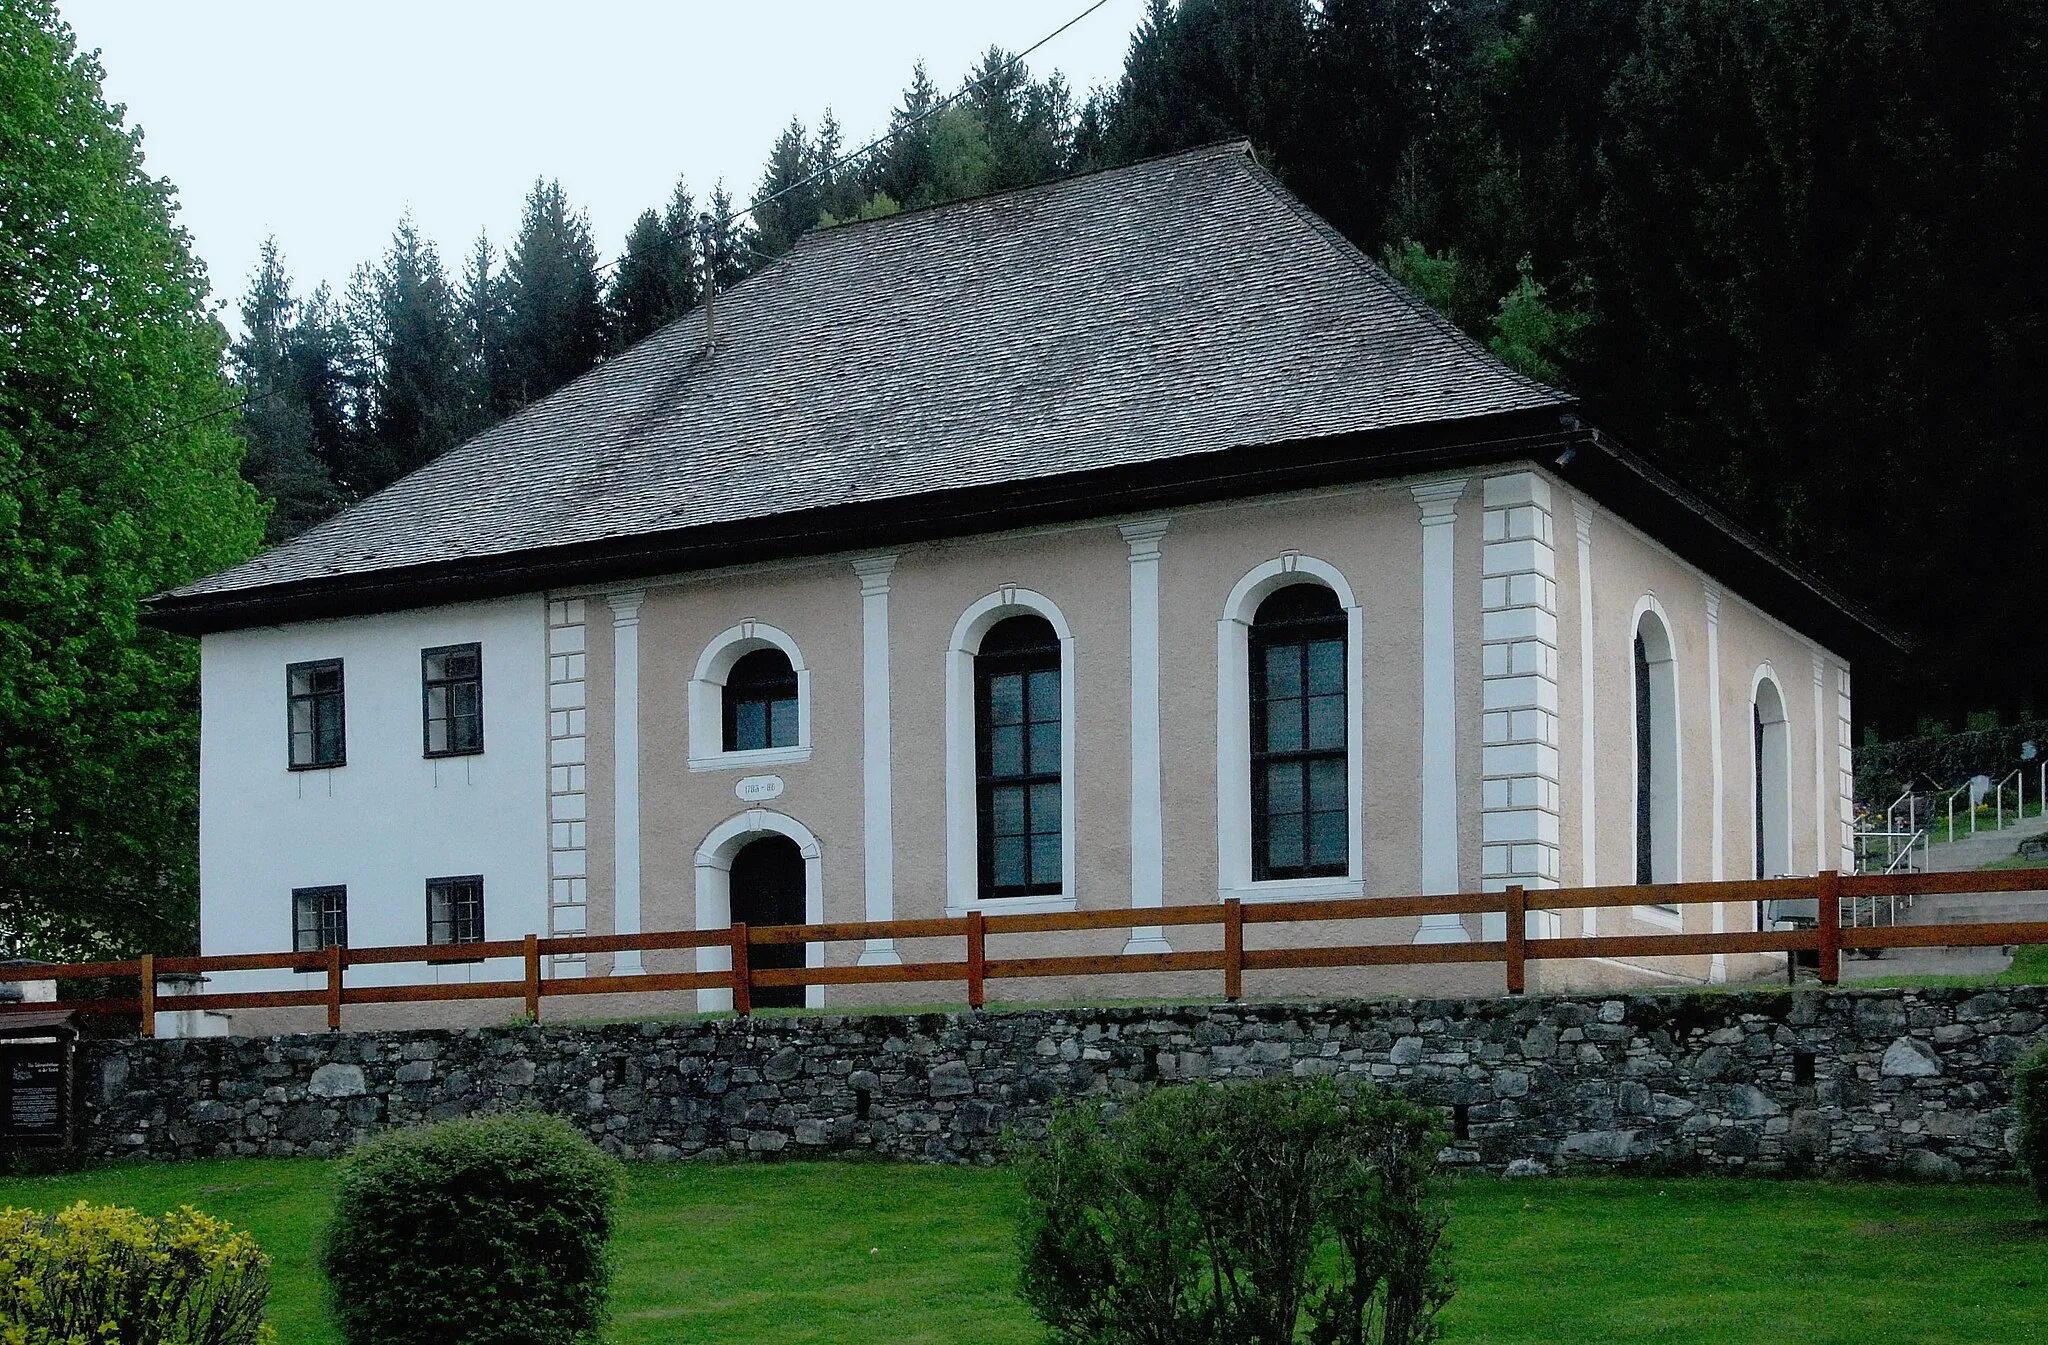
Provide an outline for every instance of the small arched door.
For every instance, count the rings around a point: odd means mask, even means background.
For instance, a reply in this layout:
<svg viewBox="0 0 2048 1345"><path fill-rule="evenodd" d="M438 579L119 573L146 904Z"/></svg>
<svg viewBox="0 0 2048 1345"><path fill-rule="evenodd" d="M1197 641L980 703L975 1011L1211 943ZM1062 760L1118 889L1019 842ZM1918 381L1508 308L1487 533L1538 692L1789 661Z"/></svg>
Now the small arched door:
<svg viewBox="0 0 2048 1345"><path fill-rule="evenodd" d="M734 857L729 874L730 918L749 927L802 924L806 920L805 863L797 842L783 835L768 835L748 843ZM803 967L806 963L806 943L769 944L750 947L750 966L756 969ZM755 1007L803 1007L806 989L800 985L784 986L755 986L750 1000Z"/></svg>

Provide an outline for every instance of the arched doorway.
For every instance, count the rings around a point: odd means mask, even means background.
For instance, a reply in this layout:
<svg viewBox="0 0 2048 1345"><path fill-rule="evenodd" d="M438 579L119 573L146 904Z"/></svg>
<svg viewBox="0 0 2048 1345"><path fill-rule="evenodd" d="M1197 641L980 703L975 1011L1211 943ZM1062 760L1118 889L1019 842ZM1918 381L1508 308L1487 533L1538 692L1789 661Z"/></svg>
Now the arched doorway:
<svg viewBox="0 0 2048 1345"><path fill-rule="evenodd" d="M748 842L733 857L728 881L731 921L754 927L806 923L806 878L804 861L799 845L790 837L771 833ZM752 945L749 964L755 969L796 968L806 966L806 945L799 943ZM803 1007L805 1000L803 985L754 987L751 998L756 1007Z"/></svg>

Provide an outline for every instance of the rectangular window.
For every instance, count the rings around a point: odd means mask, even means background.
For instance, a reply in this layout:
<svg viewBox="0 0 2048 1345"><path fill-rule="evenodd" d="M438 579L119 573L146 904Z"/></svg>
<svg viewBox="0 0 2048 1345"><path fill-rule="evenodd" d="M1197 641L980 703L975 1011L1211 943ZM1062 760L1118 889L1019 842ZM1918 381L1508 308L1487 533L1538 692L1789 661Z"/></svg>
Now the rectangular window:
<svg viewBox="0 0 2048 1345"><path fill-rule="evenodd" d="M484 942L483 881L481 875L430 879L426 884L428 944L433 945Z"/></svg>
<svg viewBox="0 0 2048 1345"><path fill-rule="evenodd" d="M320 952L329 946L347 946L347 891L345 886L325 886L297 889L293 891L294 952Z"/></svg>
<svg viewBox="0 0 2048 1345"><path fill-rule="evenodd" d="M477 754L483 750L480 644L473 643L422 650L424 756L431 757Z"/></svg>
<svg viewBox="0 0 2048 1345"><path fill-rule="evenodd" d="M339 766L345 763L345 709L342 659L332 659L288 665L289 768L293 769L315 769Z"/></svg>

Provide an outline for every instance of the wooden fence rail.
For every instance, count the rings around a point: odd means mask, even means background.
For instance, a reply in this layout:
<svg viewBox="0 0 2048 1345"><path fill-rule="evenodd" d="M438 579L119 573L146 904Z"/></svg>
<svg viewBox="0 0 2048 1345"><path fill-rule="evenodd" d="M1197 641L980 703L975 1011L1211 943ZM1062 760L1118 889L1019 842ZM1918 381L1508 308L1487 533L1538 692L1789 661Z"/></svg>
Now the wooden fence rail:
<svg viewBox="0 0 2048 1345"><path fill-rule="evenodd" d="M2048 892L2048 869L1909 874L1529 890L1443 896L1213 904L1011 915L971 912L959 917L655 932L626 935L539 937L461 944L327 949L309 952L154 957L89 963L0 965L0 982L135 979L137 996L0 1004L0 1013L61 1010L110 1015L139 1014L143 1035L154 1035L157 1012L324 1006L329 1029L339 1029L347 1005L500 999L522 1001L526 1015L537 1021L547 997L729 989L735 1013L748 1014L757 987L961 982L971 1008L984 1006L988 980L1220 971L1225 998L1241 999L1246 971L1501 962L1509 994L1523 994L1529 961L1754 953L1816 953L1822 984L1837 984L1844 951L1912 947L1969 947L2048 943L2048 921L1852 928L1840 922L1843 901L1949 893ZM1819 917L1814 928L1713 933L1671 933L1529 938L1527 911L1816 900ZM1504 938L1459 943L1325 944L1247 949L1246 926L1446 915L1502 915ZM1138 926L1219 927L1222 947L1214 951L992 957L989 940L1025 934L1112 930ZM755 965L751 949L774 945L934 938L964 939L962 960L780 968ZM547 977L544 957L689 950L728 949L730 969ZM347 968L394 964L437 966L517 958L524 972L519 979L390 985L347 985ZM323 977L318 988L159 995L159 976L284 969Z"/></svg>

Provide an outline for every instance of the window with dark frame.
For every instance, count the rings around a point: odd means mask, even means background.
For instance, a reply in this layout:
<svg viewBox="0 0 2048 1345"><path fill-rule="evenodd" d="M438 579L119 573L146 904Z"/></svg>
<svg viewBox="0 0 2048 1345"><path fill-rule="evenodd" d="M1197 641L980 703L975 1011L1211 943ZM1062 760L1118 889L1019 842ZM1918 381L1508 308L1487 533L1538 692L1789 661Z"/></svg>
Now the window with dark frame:
<svg viewBox="0 0 2048 1345"><path fill-rule="evenodd" d="M1655 882L1653 791L1653 761L1654 741L1650 670L1647 649L1643 636L1638 632L1633 641L1633 658L1635 705L1636 763L1635 827L1636 833L1636 884L1645 885Z"/></svg>
<svg viewBox="0 0 2048 1345"><path fill-rule="evenodd" d="M1334 592L1318 584L1302 583L1281 588L1260 603L1249 634L1253 878L1262 881L1346 875L1349 870L1347 628L1345 614Z"/></svg>
<svg viewBox="0 0 2048 1345"><path fill-rule="evenodd" d="M1752 701L1753 743L1753 790L1754 877L1761 880L1768 877L1765 838L1764 780L1765 776L1765 730L1760 704Z"/></svg>
<svg viewBox="0 0 2048 1345"><path fill-rule="evenodd" d="M339 885L294 889L293 896L294 952L321 952L331 946L347 946L347 888Z"/></svg>
<svg viewBox="0 0 2048 1345"><path fill-rule="evenodd" d="M287 669L289 742L288 763L291 769L315 769L345 765L345 713L343 663L339 658L290 664Z"/></svg>
<svg viewBox="0 0 2048 1345"><path fill-rule="evenodd" d="M798 746L798 679L787 655L778 647L753 650L735 662L723 688L723 743L725 752L747 751Z"/></svg>
<svg viewBox="0 0 2048 1345"><path fill-rule="evenodd" d="M1060 647L1055 629L1042 616L1024 615L1004 619L987 632L975 657L979 894L986 899L1059 893L1063 885L1061 742L1062 730Z"/></svg>
<svg viewBox="0 0 2048 1345"><path fill-rule="evenodd" d="M484 941L483 878L479 875L429 879L426 885L428 945L479 943Z"/></svg>
<svg viewBox="0 0 2048 1345"><path fill-rule="evenodd" d="M475 754L483 751L483 722L481 688L481 644L471 643L422 650L423 706L423 748L426 758Z"/></svg>

